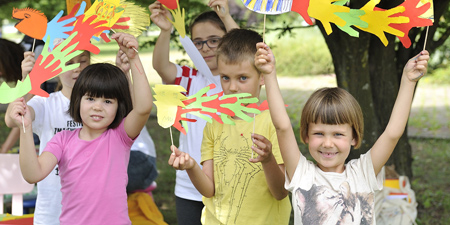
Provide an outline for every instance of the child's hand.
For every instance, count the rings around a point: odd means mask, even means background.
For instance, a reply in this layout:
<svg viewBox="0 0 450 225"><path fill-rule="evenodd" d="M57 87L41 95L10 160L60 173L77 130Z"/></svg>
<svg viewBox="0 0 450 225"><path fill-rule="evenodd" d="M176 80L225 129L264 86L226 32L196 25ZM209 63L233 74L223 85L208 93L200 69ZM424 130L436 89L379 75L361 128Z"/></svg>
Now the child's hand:
<svg viewBox="0 0 450 225"><path fill-rule="evenodd" d="M139 46L137 40L133 35L124 33L114 33L111 37L111 39L115 39L118 44L121 50L125 53L129 60L133 59L138 55L137 50Z"/></svg>
<svg viewBox="0 0 450 225"><path fill-rule="evenodd" d="M214 10L220 18L223 18L230 14L229 13L228 0L210 0L208 4L208 6Z"/></svg>
<svg viewBox="0 0 450 225"><path fill-rule="evenodd" d="M22 128L24 124L25 128L26 127L30 126L32 122L28 107L24 98L22 97L21 97L10 103L10 107L11 109L8 115L17 127ZM23 117L23 125L22 122L22 115Z"/></svg>
<svg viewBox="0 0 450 225"><path fill-rule="evenodd" d="M251 146L252 150L258 154L257 158L253 158L249 159L251 163L252 162L255 163L259 162L263 163L269 161L272 156L273 158L272 149L272 145L270 141L263 136L258 134L252 134L252 138L254 145Z"/></svg>
<svg viewBox="0 0 450 225"><path fill-rule="evenodd" d="M22 74L22 78L24 79L31 71L35 63L35 53L29 51L25 51L27 52L24 52L24 59L21 64Z"/></svg>
<svg viewBox="0 0 450 225"><path fill-rule="evenodd" d="M154 3L148 6L149 9L151 14L150 19L162 30L167 31L171 31L172 27L172 25L168 19L172 20L172 18L171 14L159 1L155 1Z"/></svg>
<svg viewBox="0 0 450 225"><path fill-rule="evenodd" d="M127 55L121 50L119 50L116 56L116 66L120 68L125 74L128 74L130 69L130 64Z"/></svg>
<svg viewBox="0 0 450 225"><path fill-rule="evenodd" d="M429 57L429 52L425 50L423 50L417 55L408 61L404 68L403 73L410 81L417 82L420 78L426 74L427 70L428 63Z"/></svg>
<svg viewBox="0 0 450 225"><path fill-rule="evenodd" d="M256 44L256 48L257 46L257 51L255 55L255 65L258 70L265 75L275 72L275 59L271 50L265 43L261 42Z"/></svg>
<svg viewBox="0 0 450 225"><path fill-rule="evenodd" d="M185 170L192 169L195 165L196 163L194 159L190 157L188 153L183 152L179 151L179 149L173 145L171 147L172 153L170 156L168 163L169 165L178 170Z"/></svg>

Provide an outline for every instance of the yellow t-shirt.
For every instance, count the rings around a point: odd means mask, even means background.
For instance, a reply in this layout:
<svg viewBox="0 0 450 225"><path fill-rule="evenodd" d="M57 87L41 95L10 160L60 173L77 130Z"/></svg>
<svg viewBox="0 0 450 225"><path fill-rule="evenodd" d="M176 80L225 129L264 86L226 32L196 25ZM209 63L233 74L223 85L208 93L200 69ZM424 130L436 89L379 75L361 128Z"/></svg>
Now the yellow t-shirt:
<svg viewBox="0 0 450 225"><path fill-rule="evenodd" d="M202 220L203 224L211 225L216 224L239 224L248 225L252 224L265 225L284 225L289 223L291 207L289 200L289 196L279 201L274 198L270 192L261 163L251 163L249 159L252 153L251 146L253 145L251 138L254 123L241 120L233 120L237 125L221 124L215 121L206 125L203 136L201 162L214 159L214 171L215 195L211 198L202 197L205 205L202 215ZM267 110L256 116L254 132L264 136L272 142L272 151L278 164L283 164L274 127L268 110ZM254 153L255 159L258 155Z"/></svg>

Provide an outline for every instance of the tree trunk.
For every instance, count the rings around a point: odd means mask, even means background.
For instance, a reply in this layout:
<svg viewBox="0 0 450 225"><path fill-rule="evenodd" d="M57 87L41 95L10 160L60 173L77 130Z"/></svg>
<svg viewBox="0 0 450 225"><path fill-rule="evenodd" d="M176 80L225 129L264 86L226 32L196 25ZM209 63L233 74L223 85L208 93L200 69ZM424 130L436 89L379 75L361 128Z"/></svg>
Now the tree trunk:
<svg viewBox="0 0 450 225"><path fill-rule="evenodd" d="M400 79L403 67L407 61L397 62L396 41L394 36L387 34L389 44L385 47L377 36L363 31L359 31L359 38L354 38L343 32L333 25L333 33L326 35L322 25L318 24L321 30L332 56L338 86L347 90L353 95L360 104L363 112L365 125L364 130L364 138L360 149L351 151L349 159L357 158L362 154L369 150L384 130L389 120L392 109L398 92ZM400 174L411 177L412 173L411 164L412 164L411 147L408 142L406 131L397 146L387 164L395 164L396 171ZM354 0L349 8L361 8L367 1L358 1ZM392 8L401 3L401 1L392 1L390 0L385 8ZM381 3L378 7L382 7Z"/></svg>

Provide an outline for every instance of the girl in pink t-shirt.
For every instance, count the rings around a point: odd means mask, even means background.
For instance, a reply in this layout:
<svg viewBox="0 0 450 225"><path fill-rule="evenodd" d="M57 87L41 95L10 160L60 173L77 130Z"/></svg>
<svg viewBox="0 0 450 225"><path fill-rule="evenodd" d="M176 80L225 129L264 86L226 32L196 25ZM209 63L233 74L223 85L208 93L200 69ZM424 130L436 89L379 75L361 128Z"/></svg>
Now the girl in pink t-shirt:
<svg viewBox="0 0 450 225"><path fill-rule="evenodd" d="M87 67L82 71L74 85L70 101L69 112L75 121L83 124L82 128L71 131L62 131L55 135L48 143L41 156L36 156L35 149L33 141L31 119L28 107L22 97L16 100L9 116L21 130L20 143L20 163L23 176L28 183L35 183L45 178L58 163L61 179L62 205L61 224L131 224L128 214L126 189L127 181L127 169L131 145L146 123L152 108L152 96L148 81L138 54L134 49L138 49L138 42L132 35L116 33L110 37L116 40L120 48L128 56L131 69L133 85L131 93L126 75L118 67L108 64L94 64ZM22 115L24 127L22 127Z"/></svg>

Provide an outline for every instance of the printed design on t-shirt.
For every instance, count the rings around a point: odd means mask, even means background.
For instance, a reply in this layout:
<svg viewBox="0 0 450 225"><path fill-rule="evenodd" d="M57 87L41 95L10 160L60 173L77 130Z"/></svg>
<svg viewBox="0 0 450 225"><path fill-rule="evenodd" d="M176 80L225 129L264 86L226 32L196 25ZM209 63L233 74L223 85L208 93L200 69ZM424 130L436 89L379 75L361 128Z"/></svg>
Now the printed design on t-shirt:
<svg viewBox="0 0 450 225"><path fill-rule="evenodd" d="M373 215L374 193L352 193L348 182L343 182L340 186L340 190L336 191L326 186L319 186L313 185L310 190L306 190L299 188L295 191L295 197L297 200L297 205L303 224L331 225L348 224L352 224L371 225L373 222Z"/></svg>
<svg viewBox="0 0 450 225"><path fill-rule="evenodd" d="M220 221L226 224L235 224L240 212L242 205L246 198L246 193L253 190L249 190L249 185L256 174L262 171L261 165L249 162L249 158L251 157L251 144L249 146L250 134L246 135L239 134L238 143L235 141L229 141L229 137L221 137L221 135L216 139L215 144L220 144L220 149L217 155L214 155L214 173L218 173L219 180L216 181L216 190L215 194L216 198L221 200L216 202L215 201L217 217ZM231 195L227 198L229 202L222 202L224 194ZM229 220L234 218L234 222L228 222Z"/></svg>
<svg viewBox="0 0 450 225"><path fill-rule="evenodd" d="M82 123L76 122L72 120L68 120L66 123L66 127L55 127L54 130L54 135L59 132L63 131L64 130L68 130L72 131L78 128L81 128L82 127Z"/></svg>

